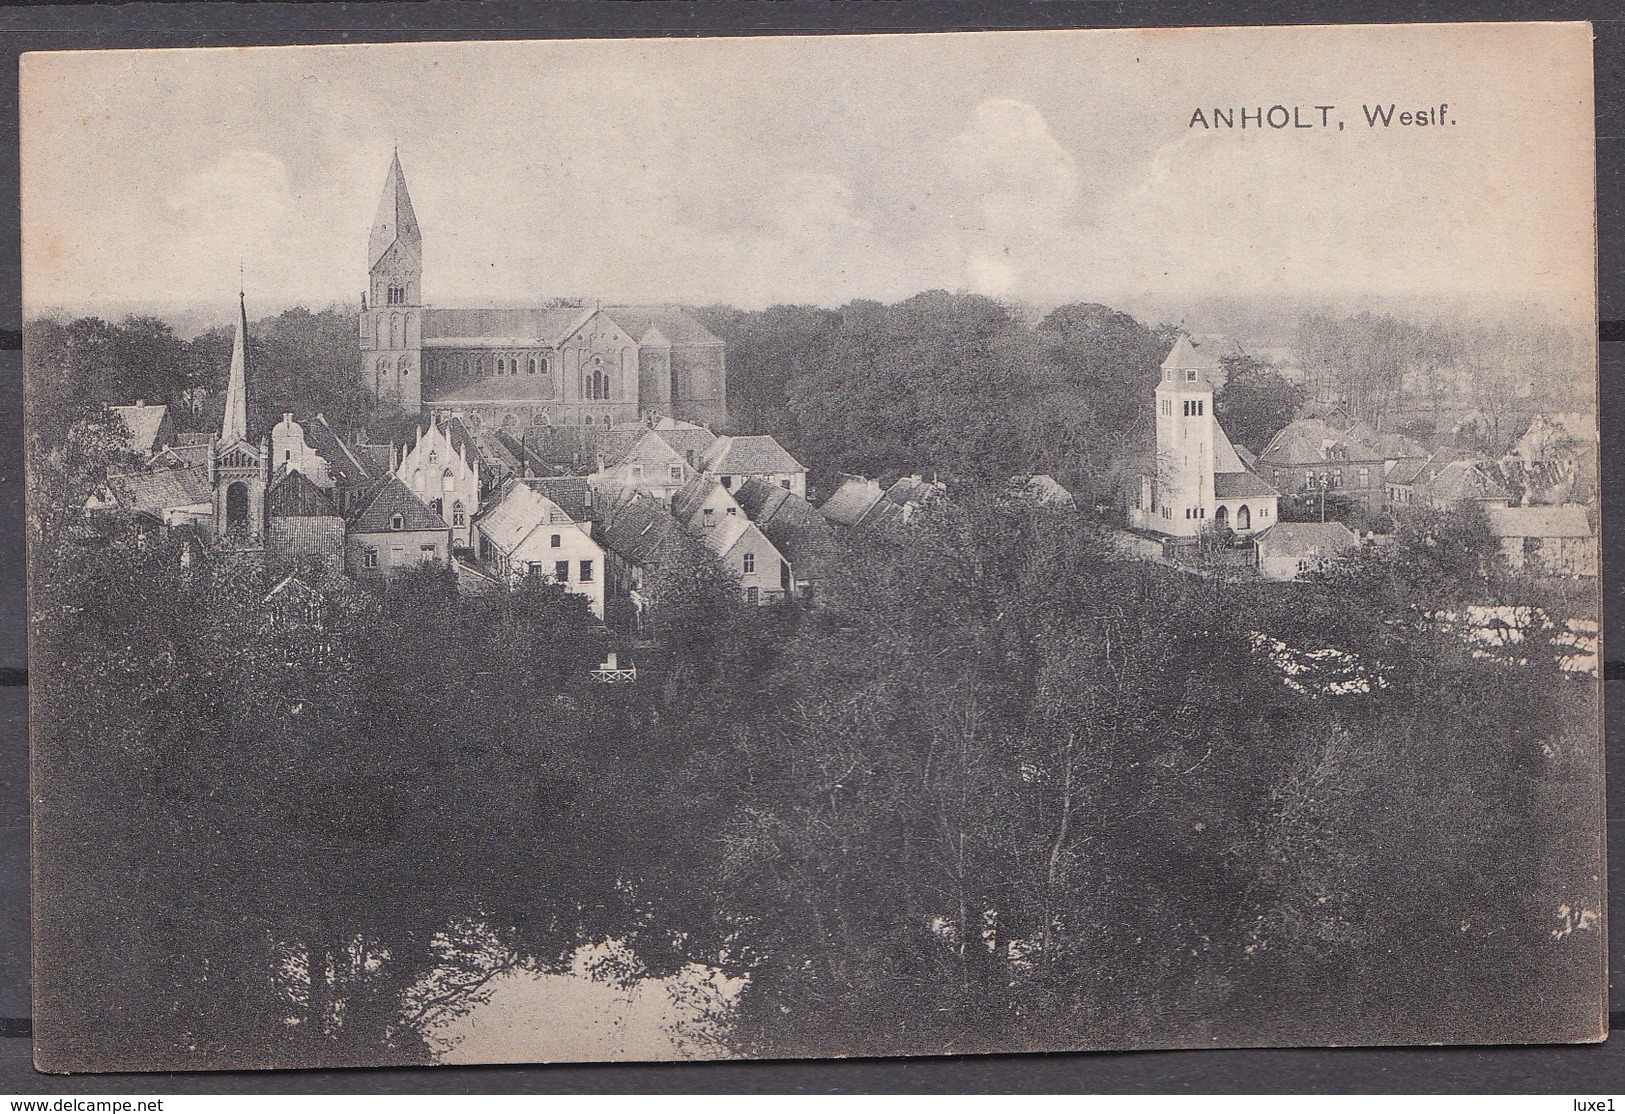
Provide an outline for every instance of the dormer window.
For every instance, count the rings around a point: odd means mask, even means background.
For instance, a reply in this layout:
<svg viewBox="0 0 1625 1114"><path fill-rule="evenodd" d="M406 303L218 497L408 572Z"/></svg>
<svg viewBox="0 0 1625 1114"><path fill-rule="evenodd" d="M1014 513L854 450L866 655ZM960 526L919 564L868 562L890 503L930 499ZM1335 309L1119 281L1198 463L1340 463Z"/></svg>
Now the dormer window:
<svg viewBox="0 0 1625 1114"><path fill-rule="evenodd" d="M404 529L404 515L397 513L392 516L390 523L391 530L396 531L400 531Z"/></svg>

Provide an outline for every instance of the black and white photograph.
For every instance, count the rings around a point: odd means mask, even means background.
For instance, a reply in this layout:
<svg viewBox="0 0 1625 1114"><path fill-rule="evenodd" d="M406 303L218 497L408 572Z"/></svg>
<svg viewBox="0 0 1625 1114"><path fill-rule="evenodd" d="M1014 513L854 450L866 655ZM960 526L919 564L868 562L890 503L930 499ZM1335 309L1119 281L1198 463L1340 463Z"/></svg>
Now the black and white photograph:
<svg viewBox="0 0 1625 1114"><path fill-rule="evenodd" d="M25 53L20 97L36 1066L51 1073L523 1063L819 1058L1279 1046L1569 1044L1607 1037L1592 28L1583 22L532 40Z"/></svg>

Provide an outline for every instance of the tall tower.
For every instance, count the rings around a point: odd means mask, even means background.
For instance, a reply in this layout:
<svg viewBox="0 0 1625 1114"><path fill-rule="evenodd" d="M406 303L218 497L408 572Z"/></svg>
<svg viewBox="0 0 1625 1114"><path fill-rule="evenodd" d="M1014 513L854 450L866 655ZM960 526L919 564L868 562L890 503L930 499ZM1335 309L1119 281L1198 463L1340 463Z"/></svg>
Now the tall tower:
<svg viewBox="0 0 1625 1114"><path fill-rule="evenodd" d="M229 373L225 409L220 434L210 443L209 476L214 502L214 535L221 544L236 549L262 549L265 532L265 498L269 485L269 447L263 439L257 446L248 438L246 339L247 334L245 296L240 289L239 314Z"/></svg>
<svg viewBox="0 0 1625 1114"><path fill-rule="evenodd" d="M380 204L368 238L369 290L363 301L360 328L364 378L380 407L416 417L421 408L423 306L421 285L422 265L422 240L397 151L392 159Z"/></svg>
<svg viewBox="0 0 1625 1114"><path fill-rule="evenodd" d="M1161 367L1161 379L1155 393L1157 449L1157 503L1161 517L1155 528L1174 536L1193 536L1213 525L1215 440L1214 391L1208 374L1213 363L1199 353L1188 337L1181 335Z"/></svg>

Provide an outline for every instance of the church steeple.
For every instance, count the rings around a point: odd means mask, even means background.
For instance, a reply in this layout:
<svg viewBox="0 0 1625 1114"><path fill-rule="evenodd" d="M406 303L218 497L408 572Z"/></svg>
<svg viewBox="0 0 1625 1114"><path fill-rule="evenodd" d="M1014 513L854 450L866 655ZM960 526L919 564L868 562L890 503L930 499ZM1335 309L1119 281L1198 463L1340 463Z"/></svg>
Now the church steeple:
<svg viewBox="0 0 1625 1114"><path fill-rule="evenodd" d="M239 299L239 316L232 354L220 444L226 446L247 439L246 335L247 331L245 296L240 288Z"/></svg>
<svg viewBox="0 0 1625 1114"><path fill-rule="evenodd" d="M375 269L397 243L401 249L399 262L409 267L421 266L421 234L407 189L397 149L393 155L379 207L372 228L369 243L369 269Z"/></svg>

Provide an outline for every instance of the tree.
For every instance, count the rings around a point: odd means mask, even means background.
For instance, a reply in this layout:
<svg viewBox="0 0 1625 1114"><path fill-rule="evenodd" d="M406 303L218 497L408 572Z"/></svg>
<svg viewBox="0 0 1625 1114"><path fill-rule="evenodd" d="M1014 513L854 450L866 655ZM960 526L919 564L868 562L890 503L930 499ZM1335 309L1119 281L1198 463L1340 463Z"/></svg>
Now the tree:
<svg viewBox="0 0 1625 1114"><path fill-rule="evenodd" d="M1225 385L1215 394L1214 413L1232 440L1245 446L1256 454L1261 453L1275 433L1292 421L1304 400L1303 389L1288 382L1269 363L1245 354L1237 353L1220 357L1226 373Z"/></svg>

